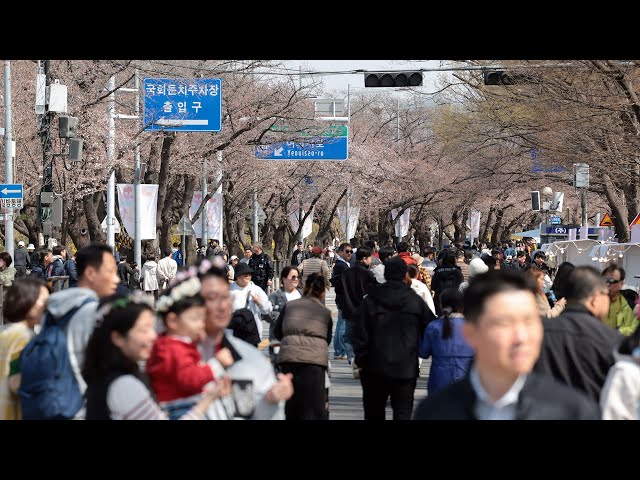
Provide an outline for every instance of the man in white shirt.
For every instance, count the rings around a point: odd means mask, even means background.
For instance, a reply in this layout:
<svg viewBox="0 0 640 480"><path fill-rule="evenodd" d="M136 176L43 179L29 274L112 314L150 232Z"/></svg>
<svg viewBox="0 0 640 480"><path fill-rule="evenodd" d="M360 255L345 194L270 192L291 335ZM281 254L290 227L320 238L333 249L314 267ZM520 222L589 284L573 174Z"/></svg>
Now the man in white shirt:
<svg viewBox="0 0 640 480"><path fill-rule="evenodd" d="M252 312L256 321L261 339L263 330L261 316L270 314L272 310L272 305L263 289L256 285L251 280L253 271L248 264L240 263L235 271L235 282L231 284L231 292L233 299L233 311L248 307Z"/></svg>
<svg viewBox="0 0 640 480"><path fill-rule="evenodd" d="M490 271L472 278L464 294L464 317L463 334L466 341L475 351L474 363L469 374L460 381L428 396L419 406L415 415L415 419L472 420L557 420L600 419L599 407L583 394L545 375L538 374L532 371L540 352L543 334L542 322L537 310L535 299L536 285L529 277L519 272L509 269Z"/></svg>
<svg viewBox="0 0 640 480"><path fill-rule="evenodd" d="M156 272L160 289L160 291L167 289L170 281L176 276L177 270L177 262L172 258L172 254L171 250L165 250L165 257L161 259L158 263Z"/></svg>

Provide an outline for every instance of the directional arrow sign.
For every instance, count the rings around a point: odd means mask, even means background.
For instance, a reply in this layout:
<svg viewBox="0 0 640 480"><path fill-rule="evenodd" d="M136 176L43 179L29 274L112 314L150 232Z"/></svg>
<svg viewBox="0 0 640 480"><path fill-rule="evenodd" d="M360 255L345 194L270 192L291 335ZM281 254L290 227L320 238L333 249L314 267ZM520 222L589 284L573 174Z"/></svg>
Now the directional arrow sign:
<svg viewBox="0 0 640 480"><path fill-rule="evenodd" d="M0 198L23 198L23 184L0 184Z"/></svg>
<svg viewBox="0 0 640 480"><path fill-rule="evenodd" d="M203 125L205 126L209 124L209 120L199 120L177 119L167 119L162 117L155 122L156 125L165 126L173 126L196 125Z"/></svg>
<svg viewBox="0 0 640 480"><path fill-rule="evenodd" d="M23 208L23 184L0 184L0 207L5 208Z"/></svg>
<svg viewBox="0 0 640 480"><path fill-rule="evenodd" d="M348 128L344 125L333 125L326 128L322 129L308 129L300 135L304 137L309 136L309 141L302 142L298 141L275 142L269 145L260 145L256 146L255 154L257 158L268 160L346 160L348 157ZM285 127L282 127L277 130L283 131L287 131Z"/></svg>

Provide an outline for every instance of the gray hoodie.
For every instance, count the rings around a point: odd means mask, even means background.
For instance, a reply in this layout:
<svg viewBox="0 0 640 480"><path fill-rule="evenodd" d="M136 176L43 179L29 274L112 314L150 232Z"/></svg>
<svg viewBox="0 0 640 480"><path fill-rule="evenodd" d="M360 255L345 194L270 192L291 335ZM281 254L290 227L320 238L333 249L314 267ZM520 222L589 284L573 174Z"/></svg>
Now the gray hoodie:
<svg viewBox="0 0 640 480"><path fill-rule="evenodd" d="M76 312L67 325L66 331L70 362L76 377L81 392L83 396L87 387L81 374L86 347L90 336L93 331L95 323L95 314L98 303L98 296L96 292L90 289L77 287L75 288L62 290L51 295L47 303L47 310L56 318L60 318L72 309L81 305L88 297L96 300L86 304Z"/></svg>

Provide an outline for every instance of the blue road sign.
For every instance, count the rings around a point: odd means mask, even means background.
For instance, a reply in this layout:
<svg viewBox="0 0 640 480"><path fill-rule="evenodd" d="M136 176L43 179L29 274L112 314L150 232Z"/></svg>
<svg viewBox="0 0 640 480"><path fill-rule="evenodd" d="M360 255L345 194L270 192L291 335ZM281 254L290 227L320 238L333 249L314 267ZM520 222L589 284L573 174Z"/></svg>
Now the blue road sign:
<svg viewBox="0 0 640 480"><path fill-rule="evenodd" d="M577 234L579 237L580 233L581 227L559 226L555 226L551 227L547 226L546 229L546 235L568 235L569 229L573 228L577 228ZM595 228L588 228L588 235L597 235L598 233Z"/></svg>
<svg viewBox="0 0 640 480"><path fill-rule="evenodd" d="M23 184L0 184L0 207L5 208L23 208Z"/></svg>
<svg viewBox="0 0 640 480"><path fill-rule="evenodd" d="M222 119L221 114L221 79L192 79L144 78L144 111L143 118L146 131L157 131L161 130L183 132L221 132Z"/></svg>
<svg viewBox="0 0 640 480"><path fill-rule="evenodd" d="M346 160L348 157L348 137L326 137L315 139L318 143L286 142L278 142L268 145L262 145L256 146L256 157L261 159L274 160Z"/></svg>
<svg viewBox="0 0 640 480"><path fill-rule="evenodd" d="M561 224L561 217L559 216L555 216L555 215L550 217L550 223L553 225L557 225Z"/></svg>

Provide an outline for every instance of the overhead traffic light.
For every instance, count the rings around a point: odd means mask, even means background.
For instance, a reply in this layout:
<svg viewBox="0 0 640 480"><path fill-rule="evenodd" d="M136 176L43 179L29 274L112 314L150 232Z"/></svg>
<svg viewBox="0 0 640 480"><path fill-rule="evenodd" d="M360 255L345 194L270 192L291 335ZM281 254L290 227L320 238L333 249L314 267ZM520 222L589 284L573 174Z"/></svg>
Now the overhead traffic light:
<svg viewBox="0 0 640 480"><path fill-rule="evenodd" d="M486 70L483 72L484 82L485 85L512 85L516 83L514 77L506 72L501 70Z"/></svg>
<svg viewBox="0 0 640 480"><path fill-rule="evenodd" d="M365 87L410 87L421 86L423 81L423 73L420 71L406 71L402 72L364 72L364 79Z"/></svg>

